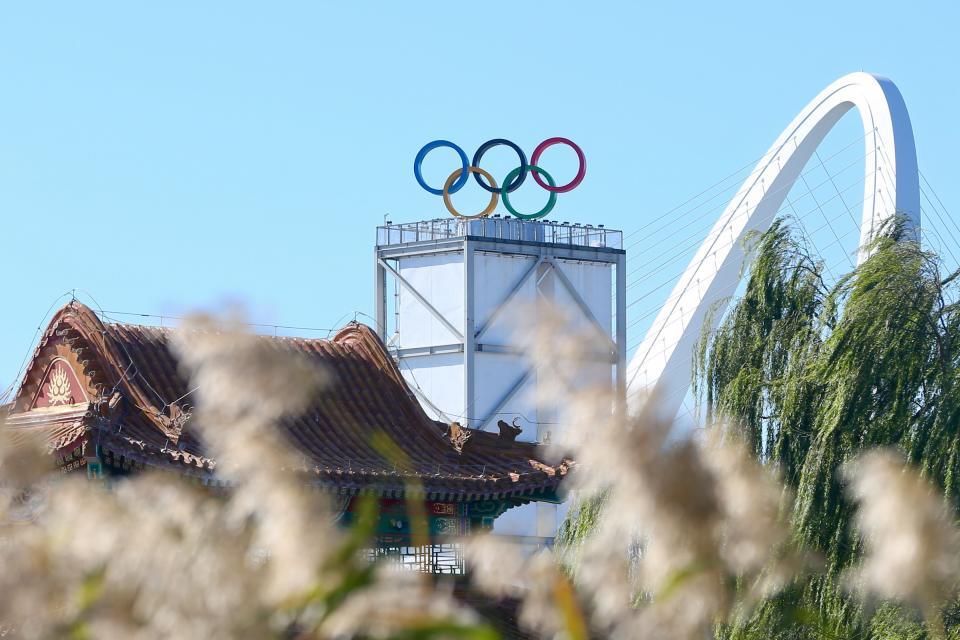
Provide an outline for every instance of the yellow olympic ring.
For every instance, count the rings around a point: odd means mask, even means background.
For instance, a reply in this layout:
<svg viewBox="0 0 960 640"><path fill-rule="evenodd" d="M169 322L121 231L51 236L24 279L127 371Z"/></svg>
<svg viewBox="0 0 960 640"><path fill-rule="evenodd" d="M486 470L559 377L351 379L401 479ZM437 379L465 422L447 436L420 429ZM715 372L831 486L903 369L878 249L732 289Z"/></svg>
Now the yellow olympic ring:
<svg viewBox="0 0 960 640"><path fill-rule="evenodd" d="M494 190L491 196L488 206L481 212L475 215L464 215L455 210L451 201L449 190L455 181L460 177L463 172L463 168L458 168L449 176L444 185L442 193L444 203L448 211L457 218L468 219L484 218L488 216L496 209L499 199L499 192L495 179L486 171L478 167L470 166L467 172L482 175Z"/></svg>

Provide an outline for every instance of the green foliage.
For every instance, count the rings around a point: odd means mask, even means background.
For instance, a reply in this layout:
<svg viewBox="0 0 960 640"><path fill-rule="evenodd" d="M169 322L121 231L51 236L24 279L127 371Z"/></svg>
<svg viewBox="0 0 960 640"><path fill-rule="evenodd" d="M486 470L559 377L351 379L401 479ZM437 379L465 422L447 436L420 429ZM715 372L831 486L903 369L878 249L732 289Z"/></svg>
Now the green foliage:
<svg viewBox="0 0 960 640"><path fill-rule="evenodd" d="M926 637L923 624L917 617L897 606L890 604L884 604L877 610L870 623L870 636L877 640L922 640Z"/></svg>
<svg viewBox="0 0 960 640"><path fill-rule="evenodd" d="M948 302L955 293L952 276L941 280L937 258L903 235L902 225L892 225L873 243L871 257L832 287L824 286L822 266L782 220L755 240L746 291L712 334L705 334L698 345L694 366L694 387L709 417L731 418L759 460L776 466L796 494L792 520L798 543L823 555L825 571L772 602L765 603L746 624L724 631L731 638L803 638L814 627L813 637L919 638L900 612L885 607L868 616L857 601L843 593L841 574L858 555L858 542L851 528L852 507L844 494L839 468L864 448L881 445L897 447L954 501L958 496L958 429L960 425L960 350L956 342L960 319L955 304Z"/></svg>
<svg viewBox="0 0 960 640"><path fill-rule="evenodd" d="M606 503L606 494L602 493L581 499L576 499L568 514L559 527L555 542L556 548L561 554L561 559L566 568L571 574L575 573L578 557L583 543L589 535L597 526L603 513Z"/></svg>

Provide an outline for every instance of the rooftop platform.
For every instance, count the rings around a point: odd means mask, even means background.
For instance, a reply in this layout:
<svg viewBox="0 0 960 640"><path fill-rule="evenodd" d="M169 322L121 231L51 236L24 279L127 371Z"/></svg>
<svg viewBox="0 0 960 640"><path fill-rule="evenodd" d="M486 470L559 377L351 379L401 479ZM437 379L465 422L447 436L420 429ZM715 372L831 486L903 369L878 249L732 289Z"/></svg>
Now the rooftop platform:
<svg viewBox="0 0 960 640"><path fill-rule="evenodd" d="M424 221L394 224L390 223L377 228L377 246L382 247L440 240L470 238L491 240L529 242L556 245L623 250L623 232L598 225L540 220L526 221L506 216L496 215L488 218L474 219L443 218Z"/></svg>

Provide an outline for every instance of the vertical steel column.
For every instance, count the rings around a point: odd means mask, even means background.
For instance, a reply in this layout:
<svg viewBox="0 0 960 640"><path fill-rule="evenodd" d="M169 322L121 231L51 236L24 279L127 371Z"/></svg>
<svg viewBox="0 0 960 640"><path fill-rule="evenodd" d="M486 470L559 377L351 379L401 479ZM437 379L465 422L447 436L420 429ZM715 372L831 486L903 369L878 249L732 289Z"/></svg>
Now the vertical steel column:
<svg viewBox="0 0 960 640"><path fill-rule="evenodd" d="M555 275L551 273L553 263L542 260L535 274L535 303L538 319L556 310L550 308L556 304ZM536 394L536 442L543 442L550 430L551 423L556 422L557 413L551 405L545 401L540 394ZM540 368L536 366L535 370L537 386L540 386L540 376L550 376L552 372L542 372ZM541 248L540 258L545 258L546 252ZM527 365L533 367L534 362ZM538 505L538 514L540 510Z"/></svg>
<svg viewBox="0 0 960 640"><path fill-rule="evenodd" d="M475 398L475 353L476 349L475 288L475 257L473 243L466 237L464 243L464 325L463 329L464 343L464 409L463 413L466 418L467 426L473 426L473 420L483 418L476 415Z"/></svg>
<svg viewBox="0 0 960 640"><path fill-rule="evenodd" d="M386 271L380 263L379 257L379 247L375 247L374 258L374 275L375 281L374 285L375 297L375 331L382 341L386 342L387 338L387 307L386 298L387 294L386 279Z"/></svg>
<svg viewBox="0 0 960 640"><path fill-rule="evenodd" d="M555 271L559 270L559 265L547 260L542 260L535 275L536 305L538 309L538 317L542 317L541 310L553 313L555 309L549 310L544 307L551 307L557 304L556 282L557 278ZM537 502L535 508L534 534L540 537L547 537L555 535L559 524L557 504L545 504ZM557 422L558 411L552 406L544 401L541 394L537 394L536 415L536 442L544 442L551 430L551 424ZM541 371L538 366L536 372L538 386ZM541 248L541 259L546 258L546 252ZM527 366L533 366L532 362Z"/></svg>
<svg viewBox="0 0 960 640"><path fill-rule="evenodd" d="M619 254L616 260L616 273L615 330L616 334L615 339L617 350L616 375L616 392L618 405L625 406L626 390L626 331L626 254Z"/></svg>

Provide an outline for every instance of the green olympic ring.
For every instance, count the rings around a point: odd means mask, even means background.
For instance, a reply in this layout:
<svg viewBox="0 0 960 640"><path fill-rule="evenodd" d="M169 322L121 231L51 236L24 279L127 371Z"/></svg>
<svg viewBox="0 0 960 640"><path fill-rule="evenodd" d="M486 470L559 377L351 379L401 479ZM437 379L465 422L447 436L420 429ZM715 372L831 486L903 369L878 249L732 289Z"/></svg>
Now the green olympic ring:
<svg viewBox="0 0 960 640"><path fill-rule="evenodd" d="M551 187L557 186L554 180L545 170L535 165L531 164L524 167L518 167L510 171L503 182L503 186L500 189L501 198L506 209L513 215L522 220L535 220L544 217L549 214L556 204L557 198L557 193L551 190L547 204L539 211L532 214L524 214L519 212L513 208L509 200L509 195L507 186L513 184L513 180L525 169L529 170L544 177Z"/></svg>

